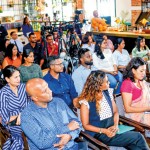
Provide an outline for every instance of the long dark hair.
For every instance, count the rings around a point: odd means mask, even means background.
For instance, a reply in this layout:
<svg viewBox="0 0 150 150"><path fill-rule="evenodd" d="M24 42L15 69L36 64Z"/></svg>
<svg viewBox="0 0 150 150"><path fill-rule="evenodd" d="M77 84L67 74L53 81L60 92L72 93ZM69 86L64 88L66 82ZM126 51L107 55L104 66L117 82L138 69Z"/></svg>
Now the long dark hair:
<svg viewBox="0 0 150 150"><path fill-rule="evenodd" d="M28 17L24 17L23 21L23 25L26 25L26 19L30 19ZM31 23L27 24L28 26L32 26L29 24Z"/></svg>
<svg viewBox="0 0 150 150"><path fill-rule="evenodd" d="M2 72L3 72L4 78L7 78L5 77L10 78L12 76L15 71L16 71L20 72L18 68L14 66L10 65L9 65L5 67Z"/></svg>
<svg viewBox="0 0 150 150"><path fill-rule="evenodd" d="M78 100L79 101L84 99L89 102L94 102L95 100L96 104L96 110L99 111L100 109L99 99L100 100L101 100L103 95L102 96L102 91L100 90L100 86L103 84L104 80L105 76L106 78L106 73L102 71L98 70L96 71L92 71L88 77L85 84L84 83L84 87L81 94L79 95Z"/></svg>
<svg viewBox="0 0 150 150"><path fill-rule="evenodd" d="M143 59L139 57L134 57L136 58L132 58L128 64L123 74L123 79L126 80L124 79L129 79L133 82L135 82L134 75L132 71L132 69L138 70L137 69L141 66L146 65L146 63Z"/></svg>
<svg viewBox="0 0 150 150"><path fill-rule="evenodd" d="M140 50L140 42L144 39L146 39L142 36L139 36L136 40L136 46L138 50L139 52ZM144 46L145 51L146 50L146 46Z"/></svg>
<svg viewBox="0 0 150 150"><path fill-rule="evenodd" d="M7 46L7 47L5 55L5 57L7 57L12 60L13 52L12 51L14 47L15 46L17 46L15 44L11 43ZM19 57L20 56L18 51L17 53L17 57Z"/></svg>
<svg viewBox="0 0 150 150"><path fill-rule="evenodd" d="M123 41L125 40L122 38L118 38L116 41L115 45L114 46L115 51L117 48L118 50L118 44L119 46L122 42Z"/></svg>
<svg viewBox="0 0 150 150"><path fill-rule="evenodd" d="M105 57L101 49L102 42L106 40L103 39L97 39L96 42L95 48L95 52L98 58L99 57L100 59L104 59Z"/></svg>
<svg viewBox="0 0 150 150"><path fill-rule="evenodd" d="M30 53L34 51L30 49L25 49L23 50L22 61L22 65L25 61L24 58L27 58L30 54Z"/></svg>
<svg viewBox="0 0 150 150"><path fill-rule="evenodd" d="M7 47L5 45L7 41L11 41L9 39L5 39L0 48L0 51L6 52Z"/></svg>

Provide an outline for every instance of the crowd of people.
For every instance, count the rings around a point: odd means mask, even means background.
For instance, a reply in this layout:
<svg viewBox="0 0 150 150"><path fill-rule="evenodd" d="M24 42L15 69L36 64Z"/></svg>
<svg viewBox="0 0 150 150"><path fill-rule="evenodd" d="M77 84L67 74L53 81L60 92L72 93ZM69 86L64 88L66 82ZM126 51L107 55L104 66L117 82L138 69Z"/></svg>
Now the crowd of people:
<svg viewBox="0 0 150 150"><path fill-rule="evenodd" d="M76 46L74 51L79 63L77 67L71 75L67 73L59 53L58 34L53 35L48 33L46 37L47 52L41 39L41 43L37 42L35 33L31 31L32 27L29 23L27 18L25 18L22 30L28 40L28 44L22 45L17 36L17 32L11 32L11 40L4 38L0 51L0 66L2 70L3 77L7 83L0 91L0 117L1 122L11 134L11 137L7 139L3 146L4 150L8 149L13 150L23 150L24 145L22 137L22 131L24 132L28 140L30 150L51 149L78 150L78 144L73 140L78 137L82 127L89 134L95 138L110 146L123 147L127 149L148 150L149 148L142 134L135 131L129 131L122 134L117 134L118 130L119 116L117 108L114 99L116 95L121 93L124 106L127 117L147 125L150 125L150 114L145 112L150 112L150 107L149 86L145 80L146 66L146 61L149 61L150 52L148 47L145 43L144 37L138 37L131 56L125 48L125 42L123 38L118 38L115 44L104 34L102 38L94 40L93 34L87 32L81 40L75 33L76 38L72 41L72 47ZM48 53L48 65L49 71L44 77L42 71L46 54ZM62 45L64 46L63 52L68 53L66 45ZM74 108L78 109L78 117L74 113ZM78 42L81 46L80 48L76 47ZM70 56L70 60L74 56L72 52Z"/></svg>

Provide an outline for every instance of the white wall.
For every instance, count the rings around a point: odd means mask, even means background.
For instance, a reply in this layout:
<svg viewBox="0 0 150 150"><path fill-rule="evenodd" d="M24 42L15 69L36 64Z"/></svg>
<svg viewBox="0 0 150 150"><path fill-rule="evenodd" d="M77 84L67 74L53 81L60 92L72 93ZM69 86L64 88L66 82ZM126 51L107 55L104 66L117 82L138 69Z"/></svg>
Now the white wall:
<svg viewBox="0 0 150 150"><path fill-rule="evenodd" d="M127 17L128 22L131 22L131 10L141 10L141 6L131 6L131 0L116 0L116 16L119 17L120 17L121 13L121 11L128 12L129 12L129 15Z"/></svg>

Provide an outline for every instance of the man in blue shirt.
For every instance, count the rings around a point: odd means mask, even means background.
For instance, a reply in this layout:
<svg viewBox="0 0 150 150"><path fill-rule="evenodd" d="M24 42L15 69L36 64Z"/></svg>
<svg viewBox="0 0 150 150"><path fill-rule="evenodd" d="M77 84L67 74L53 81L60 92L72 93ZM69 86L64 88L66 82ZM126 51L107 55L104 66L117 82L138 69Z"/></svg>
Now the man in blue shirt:
<svg viewBox="0 0 150 150"><path fill-rule="evenodd" d="M52 56L49 62L50 70L43 78L48 84L49 88L51 89L53 93L53 97L58 97L64 100L67 105L72 109L73 107L73 100L78 96L76 91L75 88L74 83L70 75L67 74L63 72L63 67L64 69L62 58L61 60L59 56Z"/></svg>
<svg viewBox="0 0 150 150"><path fill-rule="evenodd" d="M91 72L91 71L98 70L97 68L93 66L93 60L92 55L89 49L85 48L81 48L78 53L78 55L80 66L73 72L72 77L73 80L75 85L76 90L79 96L81 94L82 90L87 78Z"/></svg>
<svg viewBox="0 0 150 150"><path fill-rule="evenodd" d="M25 49L29 49L33 50L34 54L34 63L39 64L41 68L44 62L44 50L41 44L37 43L36 35L34 33L30 33L29 36L29 43L23 47L23 51Z"/></svg>
<svg viewBox="0 0 150 150"><path fill-rule="evenodd" d="M22 111L21 116L21 126L23 131L27 137L28 141L29 147L32 150L54 150L58 149L69 150L78 150L78 145L74 141L74 139L78 137L80 132L81 124L78 120L76 116L74 114L64 102L64 101L58 98L52 98L52 91L48 88L48 84L42 79L35 78L30 80L29 80L26 85L26 90L32 100L24 110Z"/></svg>

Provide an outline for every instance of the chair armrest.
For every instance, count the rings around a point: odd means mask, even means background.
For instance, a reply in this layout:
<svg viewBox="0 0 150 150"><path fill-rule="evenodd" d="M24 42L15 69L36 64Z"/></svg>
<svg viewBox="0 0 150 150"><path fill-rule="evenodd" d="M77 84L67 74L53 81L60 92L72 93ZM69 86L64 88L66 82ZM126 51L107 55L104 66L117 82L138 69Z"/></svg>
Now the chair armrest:
<svg viewBox="0 0 150 150"><path fill-rule="evenodd" d="M119 121L124 122L122 123L127 123L127 124L135 127L135 129L141 132L145 132L144 126L143 128L139 123L139 122L133 120L125 117L123 116L119 116Z"/></svg>
<svg viewBox="0 0 150 150"><path fill-rule="evenodd" d="M136 124L137 124L145 129L150 130L150 126L139 122L133 120L122 116L118 116L124 118L125 118L125 119L130 121Z"/></svg>
<svg viewBox="0 0 150 150"><path fill-rule="evenodd" d="M80 133L80 137L81 136L86 139L86 140L90 142L97 147L103 149L109 150L109 147L103 143L89 135L83 131L81 131Z"/></svg>

